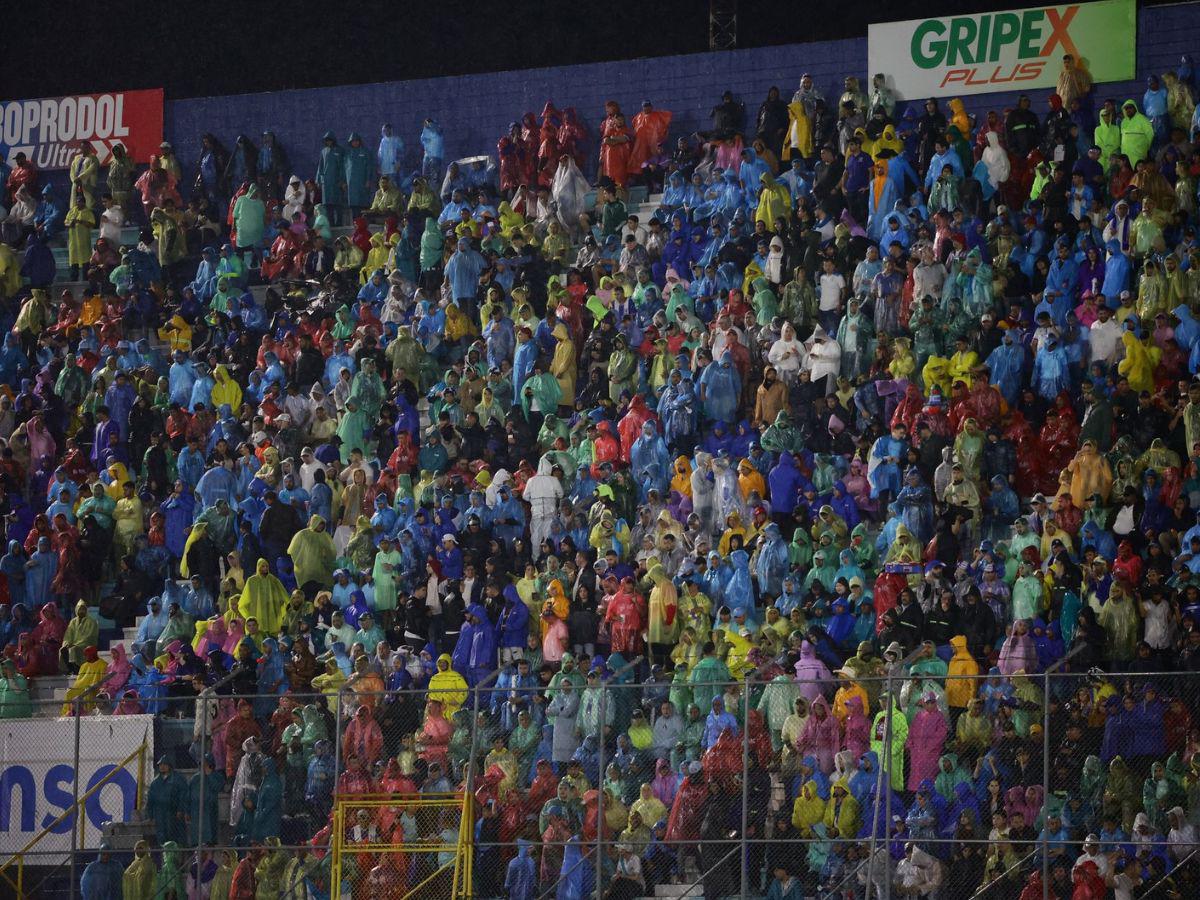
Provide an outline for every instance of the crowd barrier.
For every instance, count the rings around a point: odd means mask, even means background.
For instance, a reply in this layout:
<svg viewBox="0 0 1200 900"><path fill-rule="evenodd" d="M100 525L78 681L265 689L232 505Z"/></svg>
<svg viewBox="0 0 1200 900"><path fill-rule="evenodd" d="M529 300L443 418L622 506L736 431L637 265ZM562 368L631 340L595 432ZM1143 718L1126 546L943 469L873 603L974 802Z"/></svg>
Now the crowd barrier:
<svg viewBox="0 0 1200 900"><path fill-rule="evenodd" d="M1123 834L1101 836L1109 869L1138 874L1143 897L1195 878L1195 846L1168 840L1176 805L1195 824L1200 786L1190 763L1200 719L1200 681L1192 673L1093 673L1056 670L1025 676L953 675L934 659L915 655L878 676L780 680L760 670L726 683L647 682L644 660L575 688L496 686L495 677L454 696L425 691L361 692L352 683L336 694L231 697L223 686L197 697L164 696L150 719L153 731L131 756L107 760L116 769L138 771L135 800L127 815L91 788L83 779L37 795L38 840L18 840L26 797L11 775L0 776L0 836L4 841L0 893L51 897L50 885L75 888L105 839L120 866L130 865L137 840L148 841L156 867L165 862L155 802L148 752L189 784L173 857L186 857L186 876L218 870L225 854L261 854L267 876L285 868L331 896L510 897L510 862L531 856L539 895L650 896L663 884L675 896L762 898L781 864L800 882L806 897L936 896L941 900L976 900L1058 895L1057 879L1070 878L1086 835L1112 814ZM261 753L279 761L283 809L270 845L238 823L228 754L229 710L247 699L262 729ZM86 735L98 723L114 727L109 700L88 696L35 704L34 717L81 736L72 752L51 748L62 763L84 773L95 762ZM324 718L340 788L324 805L303 796L314 736L294 729L283 741L285 724ZM674 746L642 746L666 703L697 706L719 696L732 718L704 733L683 709L684 732ZM797 745L781 707L801 698L811 718L819 695L838 726L833 769L827 772L830 745ZM555 746L553 717L545 715L554 695L578 690L573 751ZM21 746L21 729L12 727L4 749L6 770L46 755L46 746ZM696 803L663 803L655 791L694 769ZM1121 786L1066 764L1097 754L1106 773L1114 756L1122 756ZM916 724L922 712L937 710L946 726L936 747ZM427 727L434 699L453 706L449 729ZM864 718L866 744L880 762L873 773L861 767ZM653 809L669 824L665 834L652 823L630 818ZM528 727L541 717L553 727L531 744ZM630 854L640 860L640 882L626 878ZM933 780L932 797L918 784L918 768ZM1150 834L1134 831L1138 814L1147 814ZM216 823L211 804L195 802L217 789ZM868 700L861 719L851 708L855 696ZM1070 731L1080 721L1088 726L1082 739ZM1139 728L1160 740L1145 746Z"/></svg>

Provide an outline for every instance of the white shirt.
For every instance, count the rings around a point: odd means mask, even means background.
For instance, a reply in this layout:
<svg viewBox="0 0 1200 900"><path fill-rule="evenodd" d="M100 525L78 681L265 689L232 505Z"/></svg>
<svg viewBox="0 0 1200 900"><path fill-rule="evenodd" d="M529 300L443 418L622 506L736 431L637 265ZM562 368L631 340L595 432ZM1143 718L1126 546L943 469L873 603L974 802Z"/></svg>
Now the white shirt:
<svg viewBox="0 0 1200 900"><path fill-rule="evenodd" d="M819 281L819 310L824 311L830 311L837 310L841 304L846 285L845 278L837 272L830 274L821 274Z"/></svg>
<svg viewBox="0 0 1200 900"><path fill-rule="evenodd" d="M100 237L107 239L113 249L119 248L121 243L121 230L124 219L124 212L120 207L115 205L101 213L99 227Z"/></svg>
<svg viewBox="0 0 1200 900"><path fill-rule="evenodd" d="M1121 341L1122 327L1111 316L1107 322L1103 322L1098 319L1089 327L1089 340L1092 362L1115 363L1118 350L1122 345Z"/></svg>

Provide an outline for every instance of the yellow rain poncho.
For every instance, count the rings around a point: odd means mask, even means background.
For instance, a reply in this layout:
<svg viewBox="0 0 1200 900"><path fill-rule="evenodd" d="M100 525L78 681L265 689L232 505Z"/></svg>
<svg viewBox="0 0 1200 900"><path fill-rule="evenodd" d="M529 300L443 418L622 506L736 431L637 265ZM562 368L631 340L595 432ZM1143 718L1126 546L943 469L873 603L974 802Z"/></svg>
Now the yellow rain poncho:
<svg viewBox="0 0 1200 900"><path fill-rule="evenodd" d="M189 552L193 544L204 536L207 532L208 525L203 520L193 523L190 529L188 535L180 562L180 571L181 577L186 579L191 577L191 573L187 562Z"/></svg>
<svg viewBox="0 0 1200 900"><path fill-rule="evenodd" d="M293 563L297 586L302 586L310 582L315 582L326 588L333 584L332 573L337 555L332 539L321 516L313 515L309 519L308 527L296 533L288 547L287 552Z"/></svg>
<svg viewBox="0 0 1200 900"><path fill-rule="evenodd" d="M464 678L452 668L452 660L450 654L442 654L438 659L439 671L430 678L427 691L428 700L440 700L443 705L443 714L450 720L467 699L468 687ZM444 662L446 667L443 671L440 666Z"/></svg>
<svg viewBox="0 0 1200 900"><path fill-rule="evenodd" d="M779 219L787 220L791 215L792 199L786 185L778 181L768 172L763 172L760 178L762 187L754 220L764 222L769 228L773 228L775 222Z"/></svg>
<svg viewBox="0 0 1200 900"><path fill-rule="evenodd" d="M103 660L98 659L82 664L74 683L65 695L61 713L62 717L74 714L74 700L84 695L88 690L101 682L104 678L107 666ZM86 713L91 711L93 703L89 702L83 705L82 712Z"/></svg>
<svg viewBox="0 0 1200 900"><path fill-rule="evenodd" d="M225 365L217 365L214 370L214 379L215 383L210 394L212 407L218 411L222 405L229 405L235 413L239 411L242 401L242 391L239 385L230 376Z"/></svg>
<svg viewBox="0 0 1200 900"><path fill-rule="evenodd" d="M654 644L675 643L679 631L678 606L678 594L674 583L661 565L653 562L648 571L647 576L654 584L648 599L648 640Z"/></svg>
<svg viewBox="0 0 1200 900"><path fill-rule="evenodd" d="M789 161L794 153L806 158L811 157L813 152L813 145L811 125L802 102L795 101L788 104L789 123L782 150L782 157L783 161Z"/></svg>
<svg viewBox="0 0 1200 900"><path fill-rule="evenodd" d="M280 580L270 572L270 567L266 560L259 559L256 574L247 579L239 603L239 610L244 619L254 618L258 621L260 628L265 634L273 636L278 635L282 624L283 611L288 602L288 594Z"/></svg>
<svg viewBox="0 0 1200 900"><path fill-rule="evenodd" d="M812 826L824 820L826 809L826 802L818 795L816 782L810 780L803 784L800 795L793 801L792 824L798 831L801 839L808 839L813 837Z"/></svg>

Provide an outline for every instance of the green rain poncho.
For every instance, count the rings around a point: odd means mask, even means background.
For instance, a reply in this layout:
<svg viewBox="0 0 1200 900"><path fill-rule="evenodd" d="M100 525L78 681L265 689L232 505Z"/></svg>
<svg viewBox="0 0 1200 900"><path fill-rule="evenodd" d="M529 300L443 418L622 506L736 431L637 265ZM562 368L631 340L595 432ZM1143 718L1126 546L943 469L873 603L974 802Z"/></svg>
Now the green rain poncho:
<svg viewBox="0 0 1200 900"><path fill-rule="evenodd" d="M403 556L395 549L387 551L380 549L374 560L372 574L375 590L374 606L377 611L388 611L396 609L397 599L396 578L403 577Z"/></svg>
<svg viewBox="0 0 1200 900"><path fill-rule="evenodd" d="M359 515L355 524L355 530L346 547L345 557L354 571L367 571L373 569L375 550L373 530L369 517Z"/></svg>
<svg viewBox="0 0 1200 900"><path fill-rule="evenodd" d="M779 750L782 743L782 729L786 720L793 712L796 699L801 696L799 686L785 674L780 674L764 687L757 708L764 716L774 749Z"/></svg>
<svg viewBox="0 0 1200 900"><path fill-rule="evenodd" d="M970 774L959 762L957 754L953 753L947 753L939 758L938 767L938 772L935 778L935 791L950 803L956 802L956 789L959 784L971 785L972 781Z"/></svg>
<svg viewBox="0 0 1200 900"><path fill-rule="evenodd" d="M780 411L777 415L774 423L763 432L760 441L761 448L771 453L788 452L800 452L803 448L803 439L801 433L792 425L790 415L785 411Z"/></svg>
<svg viewBox="0 0 1200 900"><path fill-rule="evenodd" d="M350 463L351 451L358 448L366 457L373 451L373 442L368 435L373 426L366 414L359 406L358 402L351 398L347 400L345 411L338 424L336 433L341 440L340 455L342 463Z"/></svg>
<svg viewBox="0 0 1200 900"><path fill-rule="evenodd" d="M789 565L793 569L797 568L804 569L811 565L813 557L813 549L811 537L806 527L800 526L794 530L792 542L788 546Z"/></svg>
<svg viewBox="0 0 1200 900"><path fill-rule="evenodd" d="M693 702L702 710L711 710L713 698L722 696L725 684L732 680L729 670L725 663L715 656L704 656L689 673L689 682L692 686Z"/></svg>
<svg viewBox="0 0 1200 900"><path fill-rule="evenodd" d="M1025 672L1015 672L1011 678L1019 705L1013 715L1014 726L1019 736L1027 739L1031 725L1042 722L1043 691Z"/></svg>
<svg viewBox="0 0 1200 900"><path fill-rule="evenodd" d="M680 664L675 667L672 677L671 685L668 694L668 698L679 715L693 703L693 693L688 681L689 671L687 664Z"/></svg>
<svg viewBox="0 0 1200 900"><path fill-rule="evenodd" d="M751 304L756 314L756 321L759 326L768 326L778 314L778 301L766 278L761 276L753 280L751 286L754 291Z"/></svg>
<svg viewBox="0 0 1200 900"><path fill-rule="evenodd" d="M157 875L153 897L158 898L165 898L171 896L173 891L176 897L186 897L185 882L185 875L183 865L183 856L176 841L168 841L162 845L162 866Z"/></svg>
<svg viewBox="0 0 1200 900"><path fill-rule="evenodd" d="M904 767L905 757L905 749L908 733L908 721L898 703L893 698L891 724L892 734L890 744L890 762L885 750L885 740L887 736L887 709L882 709L876 714L872 726L870 740L870 749L876 753L879 759L887 768L892 789L898 791L904 791L905 775Z"/></svg>
<svg viewBox="0 0 1200 900"><path fill-rule="evenodd" d="M266 560L259 560L256 573L247 579L238 605L238 609L243 618L255 618L264 634L271 636L278 635L281 627L283 611L289 600L287 592L278 578L270 573L269 565Z"/></svg>
<svg viewBox="0 0 1200 900"><path fill-rule="evenodd" d="M1081 773L1079 788L1080 794L1085 803L1097 809L1099 808L1106 785L1106 774L1099 756L1093 754L1086 757Z"/></svg>
<svg viewBox="0 0 1200 900"><path fill-rule="evenodd" d="M336 556L336 550L323 518L318 515L312 515L309 520L308 527L297 532L288 547L286 552L293 562L296 584L301 587L308 583L313 582L323 587L329 587L333 584L332 573Z"/></svg>
<svg viewBox="0 0 1200 900"><path fill-rule="evenodd" d="M178 611L168 617L167 623L156 644L156 656L164 653L171 643L177 640L190 645L195 636L193 618L180 608Z"/></svg>
<svg viewBox="0 0 1200 900"><path fill-rule="evenodd" d="M564 653L560 661L560 670L552 676L545 693L548 700L553 700L557 694L559 687L564 680L569 680L577 691L585 685L586 680L575 666L574 656L570 653ZM566 669L569 664L570 669Z"/></svg>
<svg viewBox="0 0 1200 900"><path fill-rule="evenodd" d="M554 413L545 413L542 426L537 435L537 442L543 451L550 450L557 438L561 437L569 442L569 430L566 424Z"/></svg>
<svg viewBox="0 0 1200 900"><path fill-rule="evenodd" d="M1042 598L1042 580L1031 574L1019 576L1012 588L1012 614L1014 620L1031 620L1041 616Z"/></svg>
<svg viewBox="0 0 1200 900"><path fill-rule="evenodd" d="M408 330L402 328L395 338L389 343L386 351L393 370L401 369L416 382L425 364L426 353L423 347ZM425 386L418 384L423 390Z"/></svg>
<svg viewBox="0 0 1200 900"><path fill-rule="evenodd" d="M368 420L373 422L379 418L379 414L386 396L386 389L381 378L376 369L375 361L366 357L362 362L362 369L354 376L349 397L357 402Z"/></svg>
<svg viewBox="0 0 1200 900"><path fill-rule="evenodd" d="M27 678L16 671L15 666L12 661L6 660L0 670L0 719L17 718L27 718L32 716L32 706L29 693Z"/></svg>
<svg viewBox="0 0 1200 900"><path fill-rule="evenodd" d="M1141 799L1134 777L1121 755L1115 757L1110 761L1107 782L1102 799L1103 814L1111 815L1128 831L1131 827Z"/></svg>
<svg viewBox="0 0 1200 900"><path fill-rule="evenodd" d="M615 402L619 402L622 392L627 391L631 393L635 390L638 367L637 356L629 349L627 340L624 335L618 335L614 342L614 350L609 359L607 370L609 382L609 396Z"/></svg>
<svg viewBox="0 0 1200 900"><path fill-rule="evenodd" d="M694 306L693 301L687 290L682 284L676 283L668 297L666 308L666 315L668 323L677 321L676 315L678 308L684 308L689 313L694 314Z"/></svg>
<svg viewBox="0 0 1200 900"><path fill-rule="evenodd" d="M562 392L557 380L553 375L545 372L526 379L519 400L524 416L529 419L531 398L536 401L540 411L544 414L556 410L562 397Z"/></svg>
<svg viewBox="0 0 1200 900"><path fill-rule="evenodd" d="M425 228L420 240L420 249L419 258L420 268L424 271L435 269L442 262L443 246L444 242L435 217L426 218Z"/></svg>
<svg viewBox="0 0 1200 900"><path fill-rule="evenodd" d="M534 756L541 737L541 728L530 718L527 725L518 724L511 733L508 743L509 749L513 752L517 759L519 767L519 781L523 784L527 780L530 768L535 761Z"/></svg>

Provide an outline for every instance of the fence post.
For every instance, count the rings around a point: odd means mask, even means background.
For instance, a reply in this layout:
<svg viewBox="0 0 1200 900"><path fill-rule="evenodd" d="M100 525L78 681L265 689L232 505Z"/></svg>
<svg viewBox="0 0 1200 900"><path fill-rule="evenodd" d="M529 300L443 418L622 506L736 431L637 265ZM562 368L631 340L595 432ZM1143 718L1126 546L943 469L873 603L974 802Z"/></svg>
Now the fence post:
<svg viewBox="0 0 1200 900"><path fill-rule="evenodd" d="M1049 714L1051 681L1049 667L1043 674L1044 685L1043 692L1043 719L1042 723L1043 733L1043 804L1049 801L1049 767L1050 763ZM1048 872L1049 868L1047 850L1045 841L1043 841L1041 851L1041 871L1043 900L1049 900Z"/></svg>
<svg viewBox="0 0 1200 900"><path fill-rule="evenodd" d="M746 900L749 869L747 834L748 830L748 784L750 767L749 752L749 728L750 692L753 670L744 676L743 689L742 792L741 815L741 887L740 894L741 900Z"/></svg>
<svg viewBox="0 0 1200 900"><path fill-rule="evenodd" d="M473 688L473 708L471 728L470 755L468 759L465 783L464 811L470 811L471 821L460 822L460 833L464 826L470 829L469 852L473 852L474 842L474 818L475 814L473 800L475 778L476 758L478 750L478 720L480 709L480 697L483 692L500 674L498 667ZM468 893L473 895L475 885L469 884ZM469 870L473 872L473 865Z"/></svg>
<svg viewBox="0 0 1200 900"><path fill-rule="evenodd" d="M73 759L76 776L72 783L73 809L70 875L70 897L74 900L77 894L78 885L77 870L77 856L80 849L79 796L79 783L81 744L81 713L80 698L76 698L73 702L74 724L74 752Z"/></svg>
<svg viewBox="0 0 1200 900"><path fill-rule="evenodd" d="M864 892L865 900L870 900L873 883L872 873L877 847L878 824L880 812L879 798L884 788L885 776L888 780L888 796L890 799L890 776L885 758L881 755L878 764L874 801L872 805L872 818L869 853L868 877ZM890 688L891 678L889 670L881 697L889 704L887 708L890 710ZM885 719L885 741L891 720ZM885 819L885 830L890 826ZM888 844L886 837L884 847L887 848ZM885 745L884 751L888 750Z"/></svg>
<svg viewBox="0 0 1200 900"><path fill-rule="evenodd" d="M196 858L197 873L202 870L203 861L204 809L206 804L205 785L206 778L205 767L205 743L207 732L210 726L209 707L209 695L210 688L206 688L199 694L200 704L200 714L202 718L199 739L198 759L199 771L199 804L197 812L196 835Z"/></svg>
<svg viewBox="0 0 1200 900"><path fill-rule="evenodd" d="M602 858L603 844L603 832L605 823L604 798L603 786L605 770L605 734L607 682L601 678L599 707L598 770L597 797L598 811L595 868L595 892L597 897L602 897L603 862Z"/></svg>
<svg viewBox="0 0 1200 900"><path fill-rule="evenodd" d="M341 710L342 706L342 697L344 686L339 686L335 698L334 766L334 780L333 795L336 804L337 783L339 775L341 756L342 731L343 727Z"/></svg>

